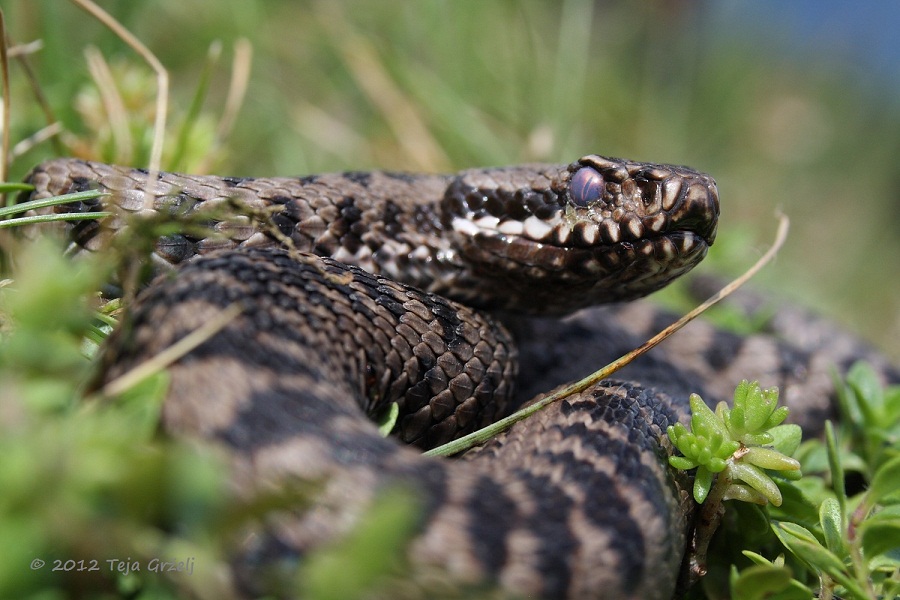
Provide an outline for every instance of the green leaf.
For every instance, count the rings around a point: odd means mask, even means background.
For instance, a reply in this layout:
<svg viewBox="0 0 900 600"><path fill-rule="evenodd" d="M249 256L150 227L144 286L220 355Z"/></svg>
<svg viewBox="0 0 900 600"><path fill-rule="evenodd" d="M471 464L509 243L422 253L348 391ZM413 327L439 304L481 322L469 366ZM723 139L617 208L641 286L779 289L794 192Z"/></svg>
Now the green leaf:
<svg viewBox="0 0 900 600"><path fill-rule="evenodd" d="M741 553L753 562L758 565L771 566L778 566L774 562L755 552L747 550L743 550Z"/></svg>
<svg viewBox="0 0 900 600"><path fill-rule="evenodd" d="M701 435L709 437L717 433L724 439L728 439L729 435L722 420L708 407L699 395L695 394L691 394L690 398L691 418L692 429L695 435Z"/></svg>
<svg viewBox="0 0 900 600"><path fill-rule="evenodd" d="M392 402L382 414L378 425L379 431L382 437L387 437L391 432L396 424L399 414L399 406L397 402Z"/></svg>
<svg viewBox="0 0 900 600"><path fill-rule="evenodd" d="M890 386L885 392L885 422L893 425L895 431L900 425L900 386Z"/></svg>
<svg viewBox="0 0 900 600"><path fill-rule="evenodd" d="M716 413L724 423L732 440L738 440L746 445L768 445L773 443L774 437L766 431L776 426L784 420L789 412L787 407L778 407L778 388L761 389L758 382L748 382L744 379L736 388L734 396L733 408L729 410L721 402L717 407Z"/></svg>
<svg viewBox="0 0 900 600"><path fill-rule="evenodd" d="M783 567L785 563L785 556L783 553L778 555L775 560L770 560L755 552L747 550L743 550L741 553L757 565L762 565L778 567ZM765 528L768 530L768 521Z"/></svg>
<svg viewBox="0 0 900 600"><path fill-rule="evenodd" d="M741 440L747 445L771 445L774 441L773 436L767 432L761 432L759 433L746 433L741 436Z"/></svg>
<svg viewBox="0 0 900 600"><path fill-rule="evenodd" d="M761 429L772 413L774 409L774 401L769 397L762 393L757 382L752 383L748 394L745 409L746 413L745 428L750 432L755 432Z"/></svg>
<svg viewBox="0 0 900 600"><path fill-rule="evenodd" d="M687 429L680 423L675 423L675 425L671 425L667 427L666 432L672 443L672 444L677 446L677 442L680 437Z"/></svg>
<svg viewBox="0 0 900 600"><path fill-rule="evenodd" d="M844 470L841 461L841 456L838 450L839 446L836 434L832 422L826 419L825 426L825 437L828 461L831 475L831 480L835 495L840 505L841 514L847 514L846 500L847 496L844 484Z"/></svg>
<svg viewBox="0 0 900 600"><path fill-rule="evenodd" d="M819 519L823 532L827 548L833 552L844 555L845 551L843 537L843 519L839 503L834 498L826 498L819 507Z"/></svg>
<svg viewBox="0 0 900 600"><path fill-rule="evenodd" d="M900 517L885 519L878 519L873 517L863 522L860 527L862 538L862 544L866 557L870 559L892 550L897 551L900 547Z"/></svg>
<svg viewBox="0 0 900 600"><path fill-rule="evenodd" d="M682 423L675 423L675 425L667 427L667 433L673 445L683 454L687 453L691 444L694 440L694 437Z"/></svg>
<svg viewBox="0 0 900 600"><path fill-rule="evenodd" d="M747 449L746 454L741 457L741 461L749 463L761 468L779 471L796 471L800 469L800 463L794 459L787 456L773 449L757 447L752 447Z"/></svg>
<svg viewBox="0 0 900 600"><path fill-rule="evenodd" d="M774 593L787 590L790 584L792 575L789 568L764 565L756 565L744 569L736 578L732 578L730 583L731 597L735 600L759 600L772 598ZM801 596L788 596L792 598Z"/></svg>
<svg viewBox="0 0 900 600"><path fill-rule="evenodd" d="M802 479L803 475L802 471L798 470L793 470L789 471L778 471L773 473L773 477L777 477L786 480L794 481L798 481Z"/></svg>
<svg viewBox="0 0 900 600"><path fill-rule="evenodd" d="M712 457L705 465L710 471L714 473L718 473L724 470L727 465L726 461L720 458L716 457Z"/></svg>
<svg viewBox="0 0 900 600"><path fill-rule="evenodd" d="M887 496L900 492L900 456L896 456L878 468L873 477L867 493L867 502L874 505Z"/></svg>
<svg viewBox="0 0 900 600"><path fill-rule="evenodd" d="M739 502L728 507L740 528L741 539L747 542L747 547L757 547L762 543L768 543L773 541L770 526L771 519L763 504ZM756 493L752 488L748 488L751 492Z"/></svg>
<svg viewBox="0 0 900 600"><path fill-rule="evenodd" d="M738 479L746 483L765 497L776 506L780 506L782 501L781 493L774 481L761 470L753 465L737 462L731 465L732 475L734 479Z"/></svg>
<svg viewBox="0 0 900 600"><path fill-rule="evenodd" d="M871 365L864 361L858 361L851 368L846 377L847 384L853 391L857 405L865 423L873 425L882 425L878 422L884 403L884 397L883 390L876 373Z"/></svg>
<svg viewBox="0 0 900 600"><path fill-rule="evenodd" d="M775 449L787 456L794 456L802 441L802 429L797 424L784 424L772 428L767 432L773 436L772 444Z"/></svg>
<svg viewBox="0 0 900 600"><path fill-rule="evenodd" d="M707 497L711 488L714 475L709 470L702 466L698 470L696 475L693 488L693 496L698 504L702 504Z"/></svg>
<svg viewBox="0 0 900 600"><path fill-rule="evenodd" d="M685 457L675 456L669 457L669 462L671 466L677 469L686 471L697 467L699 464Z"/></svg>
<svg viewBox="0 0 900 600"><path fill-rule="evenodd" d="M782 406L775 409L771 414L762 428L768 430L781 424L786 419L789 414L789 408L785 406ZM772 402L777 402L777 394L776 397Z"/></svg>
<svg viewBox="0 0 900 600"><path fill-rule="evenodd" d="M770 509L770 512L776 512L778 519L804 523L815 523L818 519L818 507L823 499L831 496L824 488L824 482L819 478L808 476L797 482L777 481L783 497L782 504L776 511Z"/></svg>
<svg viewBox="0 0 900 600"><path fill-rule="evenodd" d="M753 488L742 484L734 483L727 488L722 500L738 500L742 502L754 504L763 506L768 504L768 499Z"/></svg>
<svg viewBox="0 0 900 600"><path fill-rule="evenodd" d="M217 41L210 46L207 55L206 60L197 79L197 86L186 116L178 134L168 169L175 171L180 171L190 167L183 162L188 151L190 138L195 126L198 122L204 99L207 93L211 76L221 54L221 43Z"/></svg>
<svg viewBox="0 0 900 600"><path fill-rule="evenodd" d="M894 580L887 580L883 582L883 588L882 590L883 594L882 598L895 598L900 597L900 581Z"/></svg>
<svg viewBox="0 0 900 600"><path fill-rule="evenodd" d="M782 537L779 533L783 532L792 539L800 540L806 543L820 544L818 540L807 528L797 524L788 522L781 522L775 521L772 525L776 534L783 541Z"/></svg>
<svg viewBox="0 0 900 600"><path fill-rule="evenodd" d="M772 528L776 535L785 547L796 556L808 564L813 572L822 571L853 594L860 598L867 597L866 593L853 578L849 576L841 559L822 545L809 531L801 526L787 522L773 522Z"/></svg>

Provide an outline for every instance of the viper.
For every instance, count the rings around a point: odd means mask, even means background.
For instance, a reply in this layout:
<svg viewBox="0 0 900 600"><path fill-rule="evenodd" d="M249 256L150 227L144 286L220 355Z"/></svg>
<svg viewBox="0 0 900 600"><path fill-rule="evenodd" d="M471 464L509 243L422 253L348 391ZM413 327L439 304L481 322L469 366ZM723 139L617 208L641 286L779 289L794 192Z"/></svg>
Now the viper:
<svg viewBox="0 0 900 600"><path fill-rule="evenodd" d="M236 308L237 317L169 367L171 382L161 416L168 435L206 440L228 452L234 492L244 497L305 482L316 483L312 502L272 511L234 550L231 573L241 595L291 594L273 586L318 550L349 534L379 498L399 489L413 501L411 533L403 548L404 586L425 595L497 592L515 597L570 598L667 598L676 591L695 510L688 477L668 469L667 425L687 419L687 396L695 390L715 402L744 377L779 386L803 425L812 431L828 412L832 365L844 368L861 356L877 361L887 379L900 380L894 369L849 335L817 332L824 323L805 314L771 322L787 339L768 331L742 337L698 322L663 349L609 380L561 400L454 461L425 457L419 452L480 428L561 383L586 374L633 346L669 317L637 300L695 267L715 240L720 201L713 178L685 167L642 163L590 155L567 165L527 165L436 175L382 172L351 172L291 178L226 178L159 173L70 159L50 160L31 171L29 200L97 188L106 198L54 208L66 212L114 211L113 217L68 225L69 254L100 251L127 235L128 225L143 216L204 225L157 238L149 262L159 274L141 293L103 352L100 386L171 346L224 311ZM374 423L393 404L400 409L392 437L383 437Z"/></svg>

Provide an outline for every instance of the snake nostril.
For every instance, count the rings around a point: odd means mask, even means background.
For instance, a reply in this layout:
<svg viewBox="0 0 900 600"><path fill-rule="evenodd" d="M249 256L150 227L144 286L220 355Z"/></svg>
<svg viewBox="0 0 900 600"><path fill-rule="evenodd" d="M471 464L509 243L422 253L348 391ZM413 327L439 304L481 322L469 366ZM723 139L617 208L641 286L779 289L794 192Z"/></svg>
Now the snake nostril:
<svg viewBox="0 0 900 600"><path fill-rule="evenodd" d="M633 191L630 196L638 198L647 215L657 212L662 208L662 184L657 180L651 180L639 178L634 180L632 185ZM623 183L623 192L625 192L626 185Z"/></svg>

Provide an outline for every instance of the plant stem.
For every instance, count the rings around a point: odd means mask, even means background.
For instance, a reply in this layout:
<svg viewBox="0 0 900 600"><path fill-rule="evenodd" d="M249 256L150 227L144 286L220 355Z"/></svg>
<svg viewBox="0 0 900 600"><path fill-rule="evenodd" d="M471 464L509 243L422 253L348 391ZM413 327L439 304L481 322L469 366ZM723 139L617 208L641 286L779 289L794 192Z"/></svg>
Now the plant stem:
<svg viewBox="0 0 900 600"><path fill-rule="evenodd" d="M707 558L708 546L724 515L724 495L733 482L730 468L726 467L723 471L716 475L715 482L706 499L700 507L691 542L689 563L690 577L690 585L692 585L707 573Z"/></svg>
<svg viewBox="0 0 900 600"><path fill-rule="evenodd" d="M861 541L861 537L858 533L858 527L865 519L871 508L867 502L868 498L865 498L853 512L848 520L847 531L847 539L851 561L853 565L853 572L861 588L865 590L868 598L876 598L869 572L866 562L862 554Z"/></svg>

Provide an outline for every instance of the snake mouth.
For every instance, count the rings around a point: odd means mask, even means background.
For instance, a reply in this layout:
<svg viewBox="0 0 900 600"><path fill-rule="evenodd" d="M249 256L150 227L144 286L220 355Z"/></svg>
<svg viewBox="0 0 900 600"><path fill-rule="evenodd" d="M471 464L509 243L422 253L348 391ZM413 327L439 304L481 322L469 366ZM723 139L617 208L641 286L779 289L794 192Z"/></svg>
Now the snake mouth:
<svg viewBox="0 0 900 600"><path fill-rule="evenodd" d="M466 235L504 236L562 248L585 248L610 247L622 243L638 243L646 239L662 239L678 232L693 233L709 245L714 242L719 212L718 194L715 181L707 175L679 166L636 163L591 155L570 165L554 178L548 177L546 166L536 166L539 176L531 188L506 188L493 182L493 188L470 185L462 178L452 185L445 200L445 211L449 205L452 212L450 223L454 230ZM539 188L542 179L550 183Z"/></svg>
<svg viewBox="0 0 900 600"><path fill-rule="evenodd" d="M445 222L450 226L461 257L494 285L501 280L521 299L508 302L503 307L526 312L566 312L593 304L633 299L656 291L700 262L715 239L719 209L718 193L713 178L684 167L630 162L591 155L565 167L529 166L532 179L527 184L514 180L498 185L495 170L490 181L481 186L477 174L456 180L445 196Z"/></svg>
<svg viewBox="0 0 900 600"><path fill-rule="evenodd" d="M598 304L633 300L657 291L673 280L694 268L707 254L709 244L705 238L691 231L675 231L657 237L599 245L589 248L562 248L548 244L535 243L521 237L479 234L467 236L461 254L465 256L477 281L471 285L472 294L461 292L456 295L473 304L530 314L560 315ZM478 292L480 281L488 281L493 288L507 291L503 296L487 302L479 300L483 295Z"/></svg>

